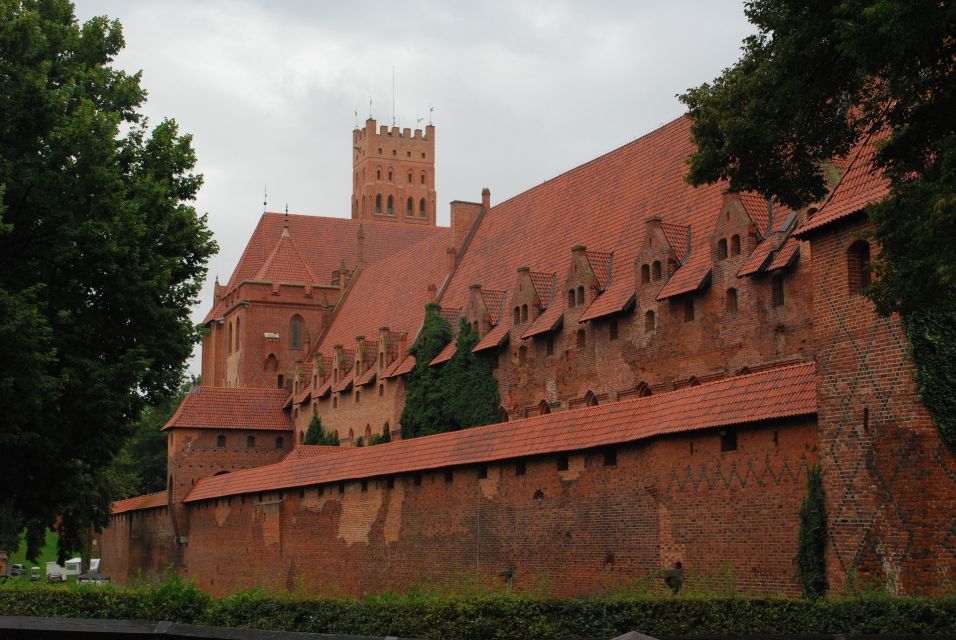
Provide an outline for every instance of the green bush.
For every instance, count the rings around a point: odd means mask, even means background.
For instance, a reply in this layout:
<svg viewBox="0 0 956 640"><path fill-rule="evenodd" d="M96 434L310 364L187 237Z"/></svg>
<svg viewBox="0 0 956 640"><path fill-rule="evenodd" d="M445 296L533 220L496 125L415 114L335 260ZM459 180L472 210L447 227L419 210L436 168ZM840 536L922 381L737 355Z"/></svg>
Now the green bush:
<svg viewBox="0 0 956 640"><path fill-rule="evenodd" d="M676 635L797 634L956 634L956 595L939 598L894 598L884 594L841 599L797 600L773 597L723 598L692 596L666 597L636 597L632 594L572 599L540 598L511 594L455 595L414 592L406 596L383 595L358 599L274 595L257 590L215 600L188 584L172 577L158 587L58 587L32 584L0 587L0 616L22 615L154 620L291 631L471 640L553 638L557 639L610 638L633 629L654 636Z"/></svg>

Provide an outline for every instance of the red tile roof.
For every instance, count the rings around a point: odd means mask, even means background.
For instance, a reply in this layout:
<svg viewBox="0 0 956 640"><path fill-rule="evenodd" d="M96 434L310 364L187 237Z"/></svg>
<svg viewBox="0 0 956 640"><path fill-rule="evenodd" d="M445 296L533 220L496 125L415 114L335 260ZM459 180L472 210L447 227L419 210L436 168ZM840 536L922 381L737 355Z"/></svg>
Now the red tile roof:
<svg viewBox="0 0 956 640"><path fill-rule="evenodd" d="M601 291L607 288L610 281L613 256L613 252L586 251L585 256L594 274L598 281L598 286Z"/></svg>
<svg viewBox="0 0 956 640"><path fill-rule="evenodd" d="M789 417L814 415L816 411L816 376L813 362L727 379L662 394L487 426L351 450L342 454L285 462L203 479L196 484L185 500L190 502L246 493L268 491L369 477L389 475L585 449L637 441L668 434Z"/></svg>
<svg viewBox="0 0 956 640"><path fill-rule="evenodd" d="M582 322L619 312L627 308L636 297L632 279L628 278L619 283L615 282L610 289L596 297L580 317L578 321Z"/></svg>
<svg viewBox="0 0 956 640"><path fill-rule="evenodd" d="M293 400L292 404L300 405L306 402L310 399L312 390L311 387L311 383L307 383L305 387Z"/></svg>
<svg viewBox="0 0 956 640"><path fill-rule="evenodd" d="M350 374L345 376L336 384L332 387L332 391L339 393L348 391L353 385L353 376Z"/></svg>
<svg viewBox="0 0 956 640"><path fill-rule="evenodd" d="M283 459L283 462L293 462L298 460L314 458L316 457L341 453L347 449L337 446L315 445L296 445L292 451Z"/></svg>
<svg viewBox="0 0 956 640"><path fill-rule="evenodd" d="M390 378L396 375L396 371L403 365L404 359L396 357L386 368L381 375L381 379L385 379Z"/></svg>
<svg viewBox="0 0 956 640"><path fill-rule="evenodd" d="M306 284L318 284L323 283L310 269L298 251L287 229L284 229L282 234L271 254L253 279L261 281Z"/></svg>
<svg viewBox="0 0 956 640"><path fill-rule="evenodd" d="M351 269L356 265L358 256L358 228L363 228L363 259L371 264L402 251L412 245L437 235L447 236L448 230L443 228L316 216L288 215L288 228L296 250L320 283L331 283L333 270L338 269L342 259ZM227 295L244 281L254 280L273 253L283 233L285 217L282 213L264 213L261 218L225 288ZM207 315L203 323L222 316L226 305L220 300Z"/></svg>
<svg viewBox="0 0 956 640"><path fill-rule="evenodd" d="M532 271L529 274L532 284L536 292L542 308L548 308L553 304L553 300L556 289L556 273L545 273Z"/></svg>
<svg viewBox="0 0 956 640"><path fill-rule="evenodd" d="M771 237L763 240L757 245L752 253L744 262L736 275L742 277L754 274L762 270L770 257L774 247L774 239Z"/></svg>
<svg viewBox="0 0 956 640"><path fill-rule="evenodd" d="M694 150L689 134L689 119L680 118L642 137L492 207L482 217L441 300L441 305L462 306L467 304L470 284L479 282L488 288L507 289L513 285L516 270L522 266L564 277L570 267L571 247L579 244L614 253L609 292L623 281L634 291L634 262L645 238L646 226L634 222L658 215L666 223L685 228L682 238L686 252L686 226L691 227L694 238L709 238L723 203L724 184L693 187L684 180L687 170L686 159Z"/></svg>
<svg viewBox="0 0 956 640"><path fill-rule="evenodd" d="M472 351L476 352L487 349L496 348L502 344L504 340L508 337L510 328L507 319L505 319L490 330L475 346Z"/></svg>
<svg viewBox="0 0 956 640"><path fill-rule="evenodd" d="M564 309L561 303L557 302L543 311L528 327L520 337L524 339L552 331L556 328L563 319Z"/></svg>
<svg viewBox="0 0 956 640"><path fill-rule="evenodd" d="M799 252L799 242L795 237L790 237L784 243L782 247L778 250L770 264L767 267L767 271L770 271L790 266Z"/></svg>
<svg viewBox="0 0 956 640"><path fill-rule="evenodd" d="M661 227L663 233L671 249L675 252L677 260L682 263L684 260L690 248L690 228L685 225L679 225L662 222Z"/></svg>
<svg viewBox="0 0 956 640"><path fill-rule="evenodd" d="M388 376L383 376L383 378L388 377L394 377L408 374L413 370L416 362L415 357L411 355L407 355L402 362L390 372Z"/></svg>
<svg viewBox="0 0 956 640"><path fill-rule="evenodd" d="M504 307L506 296L506 291L487 289L482 288L480 291L484 305L489 314L491 324L496 325L500 320Z"/></svg>
<svg viewBox="0 0 956 640"><path fill-rule="evenodd" d="M290 417L282 408L288 394L282 389L275 389L197 386L187 393L174 414L163 428L194 428L260 430L292 430L292 423Z"/></svg>
<svg viewBox="0 0 956 640"><path fill-rule="evenodd" d="M139 510L163 507L168 506L168 494L166 490L121 500L115 501L112 506L111 513L115 515L122 513Z"/></svg>
<svg viewBox="0 0 956 640"><path fill-rule="evenodd" d="M698 290L705 282L711 271L712 261L708 245L703 244L696 247L685 263L676 270L662 289L657 297L659 301L675 296Z"/></svg>
<svg viewBox="0 0 956 640"><path fill-rule="evenodd" d="M313 353L330 353L335 344L352 345L357 335L377 336L381 327L388 326L393 332L415 335L424 319L424 307L430 300L429 285L441 286L447 275L447 248L452 241L448 229L443 228L426 239L365 267L355 277L346 296L335 313L328 332L314 347ZM442 305L454 310L455 305ZM392 227L406 226L396 224Z"/></svg>
<svg viewBox="0 0 956 640"><path fill-rule="evenodd" d="M867 204L880 200L889 193L890 182L873 165L877 149L876 145L880 136L875 134L860 144L843 177L824 203L814 215L796 230L795 235L799 236L847 217L862 210Z"/></svg>
<svg viewBox="0 0 956 640"><path fill-rule="evenodd" d="M365 373L362 374L355 383L356 386L364 386L372 383L375 379L377 374L377 370L374 364L368 368Z"/></svg>
<svg viewBox="0 0 956 640"><path fill-rule="evenodd" d="M331 392L332 382L331 376L329 376L323 384L319 388L314 394L314 398L320 399L329 396Z"/></svg>
<svg viewBox="0 0 956 640"><path fill-rule="evenodd" d="M452 359L457 350L456 341L457 340L453 339L429 362L429 366L433 366L447 362Z"/></svg>

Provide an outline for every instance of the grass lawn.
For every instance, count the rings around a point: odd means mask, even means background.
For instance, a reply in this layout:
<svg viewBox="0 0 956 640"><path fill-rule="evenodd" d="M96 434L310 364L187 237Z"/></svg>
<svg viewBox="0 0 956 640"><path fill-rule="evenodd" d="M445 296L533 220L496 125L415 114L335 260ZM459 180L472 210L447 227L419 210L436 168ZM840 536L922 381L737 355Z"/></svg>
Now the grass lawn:
<svg viewBox="0 0 956 640"><path fill-rule="evenodd" d="M30 570L32 566L39 566L40 570L41 578L45 578L46 562L56 562L57 558L57 542L58 538L57 534L47 529L44 544L41 549L36 563L31 562L26 559L26 549L25 534L21 534L19 547L15 552L11 553L9 562L11 565L18 563L23 565L26 570L25 578L29 580Z"/></svg>

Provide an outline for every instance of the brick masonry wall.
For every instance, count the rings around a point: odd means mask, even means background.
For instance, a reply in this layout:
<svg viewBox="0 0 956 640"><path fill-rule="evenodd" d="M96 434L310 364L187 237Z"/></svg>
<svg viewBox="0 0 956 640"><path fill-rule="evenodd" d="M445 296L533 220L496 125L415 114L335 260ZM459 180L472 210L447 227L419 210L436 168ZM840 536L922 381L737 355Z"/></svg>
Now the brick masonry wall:
<svg viewBox="0 0 956 640"><path fill-rule="evenodd" d="M936 592L951 589L956 575L956 457L946 448L924 406L919 402L905 340L898 318L879 318L871 302L863 295L850 295L846 249L871 228L859 221L812 238L815 291L815 325L819 384L818 403L821 451L831 537L828 552L828 570L831 586L839 588L850 578L879 581L898 593Z"/></svg>
<svg viewBox="0 0 956 640"><path fill-rule="evenodd" d="M99 539L101 558L100 572L110 577L112 582L126 586L135 575L149 579L161 577L168 567L177 565L179 561L178 551L174 536L173 525L166 507L155 508L129 512L111 516L110 525L104 530Z"/></svg>
<svg viewBox="0 0 956 640"><path fill-rule="evenodd" d="M420 486L413 475L395 477L391 489L386 478L336 484L218 500L189 506L190 536L185 555L185 575L217 595L264 584L278 588L355 595L430 583L456 587L475 579L501 586L510 570L516 589L568 596L592 592L652 575L680 560L691 576L724 576L741 589L794 594L798 589L793 570L799 502L805 493L806 469L816 447L815 421L805 420L739 428L737 451L720 452L720 434L714 431L618 447L616 465L606 467L603 450L571 454L566 471L559 471L554 456L525 460L526 474L517 476L515 461L487 465L487 479L479 479L477 467L453 469L450 483L442 470L422 474Z"/></svg>

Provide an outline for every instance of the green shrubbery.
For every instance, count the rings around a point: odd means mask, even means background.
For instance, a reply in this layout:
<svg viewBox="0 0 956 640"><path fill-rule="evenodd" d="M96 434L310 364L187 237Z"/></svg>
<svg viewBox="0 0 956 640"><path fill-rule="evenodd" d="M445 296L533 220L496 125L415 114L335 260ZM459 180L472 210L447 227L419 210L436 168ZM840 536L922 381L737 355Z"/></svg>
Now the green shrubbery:
<svg viewBox="0 0 956 640"><path fill-rule="evenodd" d="M417 592L404 596L385 595L355 599L273 595L259 589L220 599L214 599L173 576L158 587L59 587L25 584L0 588L0 616L25 615L123 619L171 620L178 622L294 631L452 639L610 638L633 629L654 636L724 634L956 634L956 598L893 598L886 595L868 595L842 599L797 600L771 597L720 598L695 596L668 597L623 595L568 599L505 594L455 595Z"/></svg>

